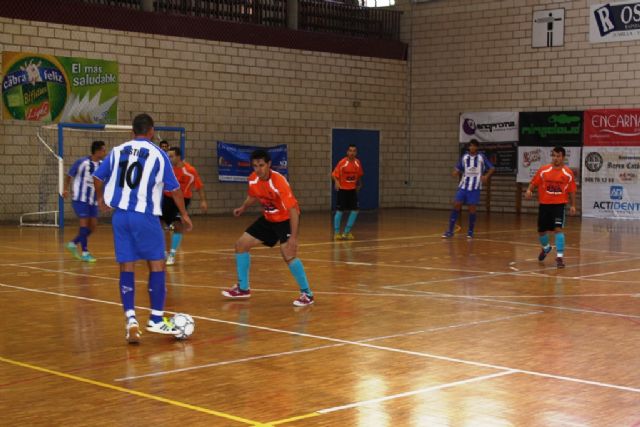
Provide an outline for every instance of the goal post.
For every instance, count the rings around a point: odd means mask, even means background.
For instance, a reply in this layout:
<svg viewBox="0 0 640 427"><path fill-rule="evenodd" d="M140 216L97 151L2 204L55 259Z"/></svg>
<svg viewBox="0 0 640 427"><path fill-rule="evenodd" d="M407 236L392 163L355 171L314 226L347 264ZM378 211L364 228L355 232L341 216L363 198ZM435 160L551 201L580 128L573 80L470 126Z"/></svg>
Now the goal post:
<svg viewBox="0 0 640 427"><path fill-rule="evenodd" d="M41 174L37 189L33 192L38 194L37 211L24 213L19 218L20 226L38 226L63 228L65 224L65 200L63 196L64 190L65 172L77 158L90 154L90 144L93 139L105 140L108 152L114 147L132 138L132 125L89 124L77 123L60 123L41 126L38 130L36 136L38 147L37 163ZM154 126L156 143L163 139L178 141L183 159L186 151L186 131L184 127L172 126ZM172 136L165 138L166 133Z"/></svg>

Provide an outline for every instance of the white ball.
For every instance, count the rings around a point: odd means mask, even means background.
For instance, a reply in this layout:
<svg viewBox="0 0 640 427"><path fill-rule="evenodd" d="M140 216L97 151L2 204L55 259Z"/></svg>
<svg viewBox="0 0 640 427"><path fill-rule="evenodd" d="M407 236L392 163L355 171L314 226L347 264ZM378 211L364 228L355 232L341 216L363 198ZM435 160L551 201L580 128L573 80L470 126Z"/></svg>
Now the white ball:
<svg viewBox="0 0 640 427"><path fill-rule="evenodd" d="M185 339L192 335L194 331L195 327L195 323L193 319L190 315L182 313L176 313L171 320L173 324L179 332L175 337L178 339Z"/></svg>

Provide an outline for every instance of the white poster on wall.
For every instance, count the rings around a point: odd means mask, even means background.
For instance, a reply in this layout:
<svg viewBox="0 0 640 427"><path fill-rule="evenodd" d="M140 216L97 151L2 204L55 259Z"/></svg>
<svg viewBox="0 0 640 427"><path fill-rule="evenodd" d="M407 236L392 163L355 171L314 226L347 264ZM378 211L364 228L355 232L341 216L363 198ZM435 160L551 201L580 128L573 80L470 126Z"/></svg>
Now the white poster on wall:
<svg viewBox="0 0 640 427"><path fill-rule="evenodd" d="M514 142L518 141L518 126L519 112L468 112L460 114L459 137L459 142L464 143L468 142L473 139L483 142Z"/></svg>
<svg viewBox="0 0 640 427"><path fill-rule="evenodd" d="M612 42L635 40L640 39L640 1L624 1L625 2L595 4L590 7L590 18L589 40L591 43Z"/></svg>
<svg viewBox="0 0 640 427"><path fill-rule="evenodd" d="M517 182L522 183L529 183L539 168L543 166L551 163L551 154L553 147L518 146L518 165ZM565 162L573 172L577 183L580 183L581 147L564 147L566 152Z"/></svg>
<svg viewBox="0 0 640 427"><path fill-rule="evenodd" d="M640 148L615 146L602 147L594 146L585 146L583 159L582 194L582 214L586 217L611 218L625 218L636 219L640 218L640 182L638 178L640 171Z"/></svg>
<svg viewBox="0 0 640 427"><path fill-rule="evenodd" d="M532 47L546 47L563 46L564 42L564 23L565 9L555 9L551 10L537 11L533 13L532 42Z"/></svg>

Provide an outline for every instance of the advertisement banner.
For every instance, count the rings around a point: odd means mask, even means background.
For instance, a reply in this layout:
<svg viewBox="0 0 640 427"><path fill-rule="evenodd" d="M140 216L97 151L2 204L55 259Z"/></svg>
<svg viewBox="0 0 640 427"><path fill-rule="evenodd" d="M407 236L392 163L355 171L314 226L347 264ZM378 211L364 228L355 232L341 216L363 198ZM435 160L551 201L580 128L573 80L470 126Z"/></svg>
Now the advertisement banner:
<svg viewBox="0 0 640 427"><path fill-rule="evenodd" d="M9 119L48 122L59 122L117 124L118 75L118 62L80 58L61 57L33 53L3 52L2 58L3 68L2 90L3 108L3 119Z"/></svg>
<svg viewBox="0 0 640 427"><path fill-rule="evenodd" d="M460 114L459 137L459 142L464 143L468 142L473 139L483 142L513 142L518 141L518 112L469 112Z"/></svg>
<svg viewBox="0 0 640 427"><path fill-rule="evenodd" d="M218 176L220 182L246 182L248 177L253 171L250 162L251 153L257 149L261 149L265 150L270 154L272 161L271 168L284 175L288 180L288 172L287 145L280 145L272 147L261 147L241 145L219 141L217 142Z"/></svg>
<svg viewBox="0 0 640 427"><path fill-rule="evenodd" d="M491 143L481 142L480 144L479 151L483 153L494 166L496 175L508 176L512 176L516 175L517 167L517 144L514 142L509 142ZM460 144L460 154L461 156L468 151L468 144Z"/></svg>
<svg viewBox="0 0 640 427"><path fill-rule="evenodd" d="M584 124L584 146L640 146L640 109L603 109L601 110L589 110L585 111Z"/></svg>
<svg viewBox="0 0 640 427"><path fill-rule="evenodd" d="M558 145L565 147L570 146L582 146L582 132L583 112L579 111L563 111L561 112L521 112L519 116L519 145L527 146L552 147Z"/></svg>
<svg viewBox="0 0 640 427"><path fill-rule="evenodd" d="M625 2L595 4L590 7L590 19L589 39L590 43L615 42L640 39L640 1L624 1Z"/></svg>
<svg viewBox="0 0 640 427"><path fill-rule="evenodd" d="M518 163L517 182L522 183L529 183L539 168L543 166L551 163L551 157L552 147L522 146L518 146ZM565 163L573 172L576 179L576 183L580 184L581 147L564 147L566 152Z"/></svg>
<svg viewBox="0 0 640 427"><path fill-rule="evenodd" d="M605 146L599 147L591 146L584 148L583 170L582 213L584 217L612 218L625 218L636 219L640 218L640 183L638 177L640 173L640 151L637 147Z"/></svg>

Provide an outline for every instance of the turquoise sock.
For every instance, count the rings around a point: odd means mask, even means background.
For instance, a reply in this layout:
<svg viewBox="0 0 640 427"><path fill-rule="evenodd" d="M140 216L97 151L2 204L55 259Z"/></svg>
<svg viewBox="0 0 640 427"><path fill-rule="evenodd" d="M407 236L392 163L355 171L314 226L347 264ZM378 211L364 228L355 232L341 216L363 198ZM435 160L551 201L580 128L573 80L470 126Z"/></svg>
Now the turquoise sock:
<svg viewBox="0 0 640 427"><path fill-rule="evenodd" d="M341 223L343 212L341 211L336 211L334 218L334 232L337 233L335 234L340 233Z"/></svg>
<svg viewBox="0 0 640 427"><path fill-rule="evenodd" d="M249 290L249 279L250 259L250 255L248 251L244 253L235 253L236 260L236 264L238 279L238 285L241 290Z"/></svg>
<svg viewBox="0 0 640 427"><path fill-rule="evenodd" d="M542 246L542 247L546 249L549 245L549 237L546 233L540 236L539 235L539 240Z"/></svg>
<svg viewBox="0 0 640 427"><path fill-rule="evenodd" d="M171 252L175 253L178 249L181 243L183 237L183 233L174 232L172 237Z"/></svg>
<svg viewBox="0 0 640 427"><path fill-rule="evenodd" d="M555 234L555 238L556 250L559 257L563 256L564 249L565 245L565 236L563 232L559 232Z"/></svg>
<svg viewBox="0 0 640 427"><path fill-rule="evenodd" d="M313 294L309 287L309 285L305 271L302 263L299 258L295 258L294 260L289 263L289 268L291 272L299 286L301 292L305 293L309 296L313 296Z"/></svg>
<svg viewBox="0 0 640 427"><path fill-rule="evenodd" d="M359 212L357 211L351 211L348 218L346 226L344 232L348 234L351 230L355 222Z"/></svg>

